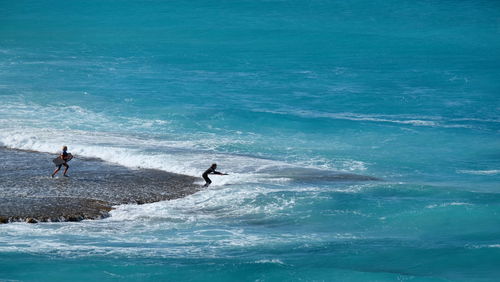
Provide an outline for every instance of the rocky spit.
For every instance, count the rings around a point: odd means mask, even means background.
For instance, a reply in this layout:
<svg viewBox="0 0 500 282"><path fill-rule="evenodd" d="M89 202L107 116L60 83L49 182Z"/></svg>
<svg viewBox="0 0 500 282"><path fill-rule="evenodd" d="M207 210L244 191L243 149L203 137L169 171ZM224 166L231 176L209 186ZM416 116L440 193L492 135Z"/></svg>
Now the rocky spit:
<svg viewBox="0 0 500 282"><path fill-rule="evenodd" d="M151 169L133 169L109 163L99 159L81 158L77 156L70 162L69 177L62 177L62 169L55 178L49 177L55 168L51 160L56 156L52 154L29 151L14 150L0 147L0 223L6 223L20 221L32 223L43 222L76 221L87 219L98 219L107 217L115 205L132 203L141 204L180 198L203 189L200 185L194 184L197 178Z"/></svg>

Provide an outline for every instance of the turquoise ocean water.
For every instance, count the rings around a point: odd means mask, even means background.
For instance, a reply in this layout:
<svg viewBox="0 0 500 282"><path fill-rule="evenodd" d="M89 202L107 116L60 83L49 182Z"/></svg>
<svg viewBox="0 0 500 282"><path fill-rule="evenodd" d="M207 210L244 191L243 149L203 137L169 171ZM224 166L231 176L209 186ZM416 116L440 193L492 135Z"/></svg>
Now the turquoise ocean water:
<svg viewBox="0 0 500 282"><path fill-rule="evenodd" d="M500 277L500 4L496 1L161 1L114 0L110 1L0 1L0 146L53 153L65 144L74 155L99 158L128 167L144 167L197 176L213 162L218 162L220 170L231 174L226 177L214 177L210 188L182 199L143 205L119 205L108 219L76 223L12 224L0 225L0 280L73 281L181 281L404 281L494 281ZM377 177L380 181L359 181L356 175Z"/></svg>

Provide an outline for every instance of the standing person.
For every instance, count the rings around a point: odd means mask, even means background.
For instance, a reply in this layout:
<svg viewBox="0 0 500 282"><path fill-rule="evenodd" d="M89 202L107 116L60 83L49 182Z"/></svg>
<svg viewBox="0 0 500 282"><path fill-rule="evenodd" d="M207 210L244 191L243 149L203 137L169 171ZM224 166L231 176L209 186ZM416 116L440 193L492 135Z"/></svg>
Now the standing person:
<svg viewBox="0 0 500 282"><path fill-rule="evenodd" d="M61 164L55 166L57 167L51 176L52 178L56 175L63 165L65 166L65 171L64 169L63 175L64 177L68 177L67 172L69 168L69 166L67 163L70 159L71 161L72 156L71 154L67 152L67 146L63 146L62 151L59 157L61 159L65 162Z"/></svg>
<svg viewBox="0 0 500 282"><path fill-rule="evenodd" d="M202 175L203 178L206 182L204 186L204 187L208 187L212 182L208 176L208 174L226 175L229 175L226 173L222 173L215 170L217 168L217 164L213 163L210 168L207 169Z"/></svg>

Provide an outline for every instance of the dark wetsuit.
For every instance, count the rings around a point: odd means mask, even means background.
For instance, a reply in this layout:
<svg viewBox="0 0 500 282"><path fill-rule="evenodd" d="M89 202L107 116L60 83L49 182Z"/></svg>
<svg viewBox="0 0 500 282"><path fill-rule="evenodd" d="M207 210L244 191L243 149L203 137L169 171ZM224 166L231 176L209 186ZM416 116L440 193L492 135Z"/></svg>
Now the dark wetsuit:
<svg viewBox="0 0 500 282"><path fill-rule="evenodd" d="M217 171L215 171L215 169L211 167L207 169L202 175L203 178L206 182L205 186L207 186L211 184L212 182L208 176L208 174L223 174Z"/></svg>
<svg viewBox="0 0 500 282"><path fill-rule="evenodd" d="M62 166L62 165L66 165L64 166L69 167L69 165L67 163L68 154L67 151L62 151L62 158L65 162L62 164L57 166L59 170Z"/></svg>

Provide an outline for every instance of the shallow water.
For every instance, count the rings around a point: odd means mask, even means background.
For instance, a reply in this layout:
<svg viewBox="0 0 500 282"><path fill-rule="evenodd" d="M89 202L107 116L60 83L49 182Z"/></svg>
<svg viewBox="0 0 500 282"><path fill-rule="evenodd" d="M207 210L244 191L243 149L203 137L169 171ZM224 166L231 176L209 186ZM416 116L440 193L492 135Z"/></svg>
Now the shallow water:
<svg viewBox="0 0 500 282"><path fill-rule="evenodd" d="M230 176L214 176L211 188L181 199L144 205L119 205L109 219L76 223L16 224L0 225L0 278L24 280L157 280L341 280L350 281L415 279L425 281L460 280L494 280L499 276L500 232L498 184L500 180L499 109L499 5L493 1L207 1L179 2L122 0L118 1L52 2L24 1L0 4L0 146L53 153L66 144L72 154L102 159L126 167L151 168L198 177L213 161ZM366 175L380 180L343 178L338 176Z"/></svg>

